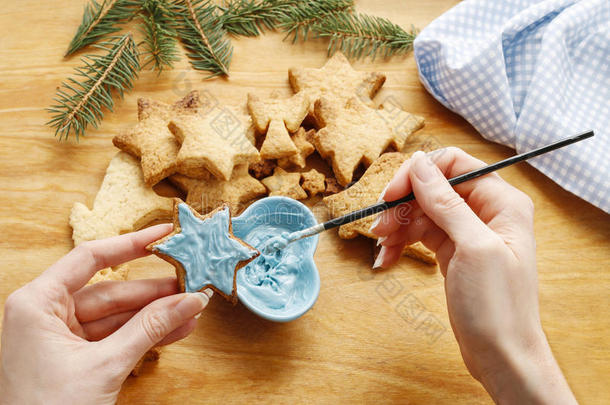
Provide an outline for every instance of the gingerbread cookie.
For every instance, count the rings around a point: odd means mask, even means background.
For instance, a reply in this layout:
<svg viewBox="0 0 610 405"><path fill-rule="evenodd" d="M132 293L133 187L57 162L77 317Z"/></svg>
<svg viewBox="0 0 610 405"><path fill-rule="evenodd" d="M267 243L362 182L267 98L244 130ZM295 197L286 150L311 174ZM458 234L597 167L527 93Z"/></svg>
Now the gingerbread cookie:
<svg viewBox="0 0 610 405"><path fill-rule="evenodd" d="M307 157L311 155L315 150L314 146L310 143L308 139L311 139L316 130L310 130L306 132L304 128L300 127L297 131L291 138L297 149L297 153L288 157L278 159L277 163L281 168L287 169L294 167L305 168Z"/></svg>
<svg viewBox="0 0 610 405"><path fill-rule="evenodd" d="M210 288L233 303L237 304L236 275L237 271L258 256L260 252L240 239L233 235L229 207L224 205L206 215L201 215L179 199L175 199L174 206L174 229L170 234L159 240L150 244L147 249L164 260L174 265L181 291L186 292L195 292Z"/></svg>
<svg viewBox="0 0 610 405"><path fill-rule="evenodd" d="M339 184L335 177L330 177L325 179L325 195L330 195L338 193L344 190L344 187Z"/></svg>
<svg viewBox="0 0 610 405"><path fill-rule="evenodd" d="M268 99L264 101L260 100L256 95L248 94L248 100L247 104L251 115L254 126L259 133L265 134L265 138L262 144L260 151L261 156L265 159L274 159L287 157L295 154L299 151L290 137L290 132L296 132L299 128L302 122L309 110L309 102L307 98L304 94L299 93L287 99L280 99L277 95L273 95Z"/></svg>
<svg viewBox="0 0 610 405"><path fill-rule="evenodd" d="M392 178L394 174L406 159L406 155L397 152L382 154L368 169L360 179L348 189L336 194L328 196L323 199L330 212L331 217L337 217L371 205L376 203L385 186ZM370 232L370 228L376 216L370 216L344 225L339 228L339 236L347 240L355 237L359 234L373 239L377 239L376 235ZM416 244L406 247L403 253L427 263L435 255L421 244Z"/></svg>
<svg viewBox="0 0 610 405"><path fill-rule="evenodd" d="M310 197L320 193L324 193L325 189L325 175L321 173L314 169L309 170L309 171L301 173L302 179L303 179L302 188L307 191Z"/></svg>
<svg viewBox="0 0 610 405"><path fill-rule="evenodd" d="M366 167L370 166L374 160L390 146L393 146L395 150L401 150L407 137L421 126L395 127L385 118L386 111L373 109L365 105L358 98L350 98L343 108L336 102L326 98L316 101L315 114L317 121L324 127L314 134L314 145L322 157L329 159L332 165L335 176L341 185L346 186L352 181L354 172L361 162Z"/></svg>
<svg viewBox="0 0 610 405"><path fill-rule="evenodd" d="M160 347L153 347L152 349L148 350L145 354L136 364L134 368L129 375L136 377L140 375L141 370L146 362L158 361L161 351Z"/></svg>
<svg viewBox="0 0 610 405"><path fill-rule="evenodd" d="M380 194L385 186L392 178L395 172L405 160L406 156L401 153L395 152L383 154L371 165L358 182L354 184L348 189L341 192L324 198L323 200L330 212L330 215L334 218L376 203ZM376 236L369 231L374 220L375 216L371 216L343 225L339 229L339 237L346 239L350 239L355 237L359 234L376 239Z"/></svg>
<svg viewBox="0 0 610 405"><path fill-rule="evenodd" d="M140 158L144 179L147 184L152 186L176 171L176 159L179 148L179 144L168 128L168 124L171 118L182 115L196 113L200 104L198 91L192 91L179 101L171 105L144 98L138 99L138 116L139 122L132 128L121 133L113 138L113 144L120 149L134 156Z"/></svg>
<svg viewBox="0 0 610 405"><path fill-rule="evenodd" d="M110 162L101 186L95 198L92 211L81 203L75 203L72 209L70 217L70 224L73 229L73 239L76 246L84 241L101 239L140 229L152 221L171 217L173 203L171 199L159 196L153 190L145 184L140 165L136 158L124 152L118 152Z"/></svg>
<svg viewBox="0 0 610 405"><path fill-rule="evenodd" d="M428 264L434 265L437 263L436 260L435 253L426 247L420 242L413 243L415 244L405 246L402 253L404 255Z"/></svg>
<svg viewBox="0 0 610 405"><path fill-rule="evenodd" d="M249 171L253 177L259 180L272 175L273 171L277 165L276 160L268 160L264 159L258 162L252 163L249 166Z"/></svg>
<svg viewBox="0 0 610 405"><path fill-rule="evenodd" d="M384 102L377 111L392 130L394 136L392 144L397 151L401 151L410 135L420 129L424 126L424 118L420 116L406 112L393 102Z"/></svg>
<svg viewBox="0 0 610 405"><path fill-rule="evenodd" d="M427 248L420 242L417 242L411 245L407 245L403 248L402 255L407 256L419 261L428 264L433 265L437 264L434 252ZM376 263L375 262L382 246L378 246L375 240L373 240L373 259L372 263Z"/></svg>
<svg viewBox="0 0 610 405"><path fill-rule="evenodd" d="M222 118L225 122L225 126L228 126L230 131L235 126L239 126L240 132L243 131L246 138L256 147L256 130L252 121L252 119L248 110L247 103L244 103L238 106L227 105L222 107L221 109L226 114L231 114L228 116L222 116Z"/></svg>
<svg viewBox="0 0 610 405"><path fill-rule="evenodd" d="M123 264L116 267L103 269L99 271L89 280L88 285L103 281L123 281L127 280L129 272L128 264Z"/></svg>
<svg viewBox="0 0 610 405"><path fill-rule="evenodd" d="M245 204L257 197L266 194L266 188L261 182L249 175L247 165L240 165L235 168L229 181L220 180L213 177L207 179L194 179L181 175L174 175L170 177L170 181L183 191L187 193L186 203L201 213L206 213L216 208L224 203L228 205L233 213L237 214L243 209Z"/></svg>
<svg viewBox="0 0 610 405"><path fill-rule="evenodd" d="M249 124L244 116L227 107L215 109L207 114L184 115L171 120L168 127L181 145L177 158L177 172L195 178L207 178L209 172L219 179L229 180L234 167L239 164L246 164L258 161L260 157L258 151L248 137Z"/></svg>
<svg viewBox="0 0 610 405"><path fill-rule="evenodd" d="M270 196L284 196L299 200L300 199L307 199L307 194L300 185L301 173L291 173L286 171L280 167L277 167L274 171L274 175L263 179L262 182L267 188Z"/></svg>
<svg viewBox="0 0 610 405"><path fill-rule="evenodd" d="M304 92L310 101L310 113L313 113L315 102L323 97L329 98L341 106L349 99L355 96L362 100L367 105L373 105L372 99L385 82L385 75L377 72L362 72L354 70L349 62L341 52L336 52L326 63L322 68L291 68L288 73L290 85L295 93Z"/></svg>

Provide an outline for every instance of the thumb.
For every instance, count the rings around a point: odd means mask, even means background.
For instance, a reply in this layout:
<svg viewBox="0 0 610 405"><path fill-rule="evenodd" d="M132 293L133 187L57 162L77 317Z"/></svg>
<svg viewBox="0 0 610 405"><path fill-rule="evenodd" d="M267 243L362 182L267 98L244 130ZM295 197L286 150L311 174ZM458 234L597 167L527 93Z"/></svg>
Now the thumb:
<svg viewBox="0 0 610 405"><path fill-rule="evenodd" d="M487 227L453 188L440 170L433 161L428 158L424 152L419 151L412 154L409 175L416 200L419 206L423 211L439 228L443 229L456 245L465 244L479 237L483 237L490 231Z"/></svg>
<svg viewBox="0 0 610 405"><path fill-rule="evenodd" d="M110 347L109 351L117 354L126 367L130 370L145 353L171 333L196 317L207 305L210 297L203 292L178 294L161 298L154 301L146 306L135 315L117 331L103 340L104 344Z"/></svg>

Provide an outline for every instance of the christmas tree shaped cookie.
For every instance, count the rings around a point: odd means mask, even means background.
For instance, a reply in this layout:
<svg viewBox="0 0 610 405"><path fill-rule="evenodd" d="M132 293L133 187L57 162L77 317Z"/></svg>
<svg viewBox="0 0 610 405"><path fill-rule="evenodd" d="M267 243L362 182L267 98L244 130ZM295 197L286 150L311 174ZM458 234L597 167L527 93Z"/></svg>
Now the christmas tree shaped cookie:
<svg viewBox="0 0 610 405"><path fill-rule="evenodd" d="M190 292L202 291L207 288L211 288L231 302L237 303L236 280L237 271L258 256L260 252L232 234L231 218L228 206L221 206L203 217L181 200L175 198L174 207L174 231L167 236L151 244L147 248L155 254L175 266L181 291Z"/></svg>
<svg viewBox="0 0 610 405"><path fill-rule="evenodd" d="M276 164L285 169L292 167L305 168L307 157L312 154L315 150L314 146L307 140L312 138L316 130L310 130L306 132L304 128L300 127L295 134L293 134L291 138L297 149L297 153L288 157L278 159Z"/></svg>
<svg viewBox="0 0 610 405"><path fill-rule="evenodd" d="M145 184L139 162L135 158L124 152L118 152L110 162L101 186L96 196L91 211L82 203L76 202L73 206L70 217L70 224L73 229L73 239L76 246L85 241L101 239L140 229L154 220L170 218L172 211L172 199L159 196L153 190Z"/></svg>
<svg viewBox="0 0 610 405"><path fill-rule="evenodd" d="M307 97L303 94L296 94L290 98L286 99L281 99L275 94L265 101L260 100L256 95L248 94L248 108L250 112L254 126L258 132L266 135L260 150L261 157L265 159L272 159L285 158L297 154L299 150L291 138L290 133L296 132L300 127L309 110L309 103Z"/></svg>

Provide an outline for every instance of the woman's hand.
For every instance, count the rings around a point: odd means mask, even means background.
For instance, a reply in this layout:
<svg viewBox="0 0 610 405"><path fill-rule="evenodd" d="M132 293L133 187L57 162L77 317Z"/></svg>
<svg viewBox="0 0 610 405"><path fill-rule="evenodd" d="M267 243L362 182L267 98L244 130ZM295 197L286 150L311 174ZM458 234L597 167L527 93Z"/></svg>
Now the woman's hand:
<svg viewBox="0 0 610 405"><path fill-rule="evenodd" d="M197 315L205 308L212 293L177 294L176 278L97 283L90 286L84 286L98 270L147 255L145 246L170 232L173 226L165 224L153 227L137 232L107 239L83 243L61 259L33 281L11 294L5 303L1 345L0 404L115 404L122 383L141 357L152 347L171 343L185 337L195 328Z"/></svg>
<svg viewBox="0 0 610 405"><path fill-rule="evenodd" d="M381 213L371 229L377 235L382 246L376 265L386 267L397 261L405 245L419 241L435 252L444 280L450 321L465 363L473 377L479 380L497 402L516 403L575 403L574 398L554 359L541 326L539 315L532 200L526 195L507 183L494 173L451 187L446 179L481 167L486 164L456 148L436 150L430 156L418 151L402 165L380 198L391 201L413 192L417 198L409 210L399 207ZM408 215L398 218L398 212L409 211Z"/></svg>

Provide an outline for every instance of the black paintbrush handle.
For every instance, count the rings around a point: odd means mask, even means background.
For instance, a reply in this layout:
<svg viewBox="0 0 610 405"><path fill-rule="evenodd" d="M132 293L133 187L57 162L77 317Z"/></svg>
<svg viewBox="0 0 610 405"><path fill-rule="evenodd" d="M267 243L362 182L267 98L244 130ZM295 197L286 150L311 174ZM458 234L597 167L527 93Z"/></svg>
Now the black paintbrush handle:
<svg viewBox="0 0 610 405"><path fill-rule="evenodd" d="M594 131L589 131L582 134L567 138L545 146L520 154L511 157L470 172L454 177L448 180L450 185L454 186L463 182L479 177L497 170L511 165L540 155L594 136ZM330 220L323 224L324 230L326 230L352 222L363 218L386 210L401 204L415 199L414 193L411 193L397 200L378 203Z"/></svg>

